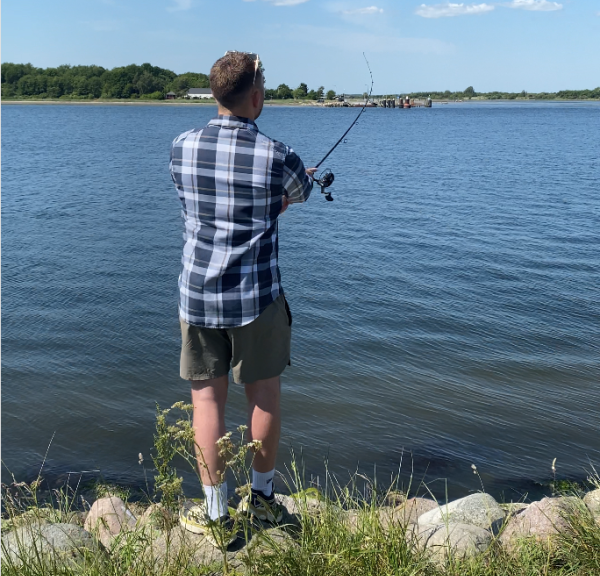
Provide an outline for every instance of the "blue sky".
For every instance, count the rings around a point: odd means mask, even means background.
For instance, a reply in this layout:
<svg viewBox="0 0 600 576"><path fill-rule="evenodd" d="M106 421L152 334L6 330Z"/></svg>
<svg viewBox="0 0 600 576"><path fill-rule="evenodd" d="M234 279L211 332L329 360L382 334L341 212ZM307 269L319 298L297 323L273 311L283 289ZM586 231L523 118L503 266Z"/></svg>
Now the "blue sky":
<svg viewBox="0 0 600 576"><path fill-rule="evenodd" d="M293 88L305 81L310 88L322 85L340 92L364 92L369 76L361 52L366 52L374 74L376 94L423 90L461 90L472 84L476 91L549 91L590 88L600 85L600 0L521 0L461 2L410 0L36 0L5 0L2 5L2 62L28 62L41 67L65 64L95 64L110 68L121 65L147 62L182 73L187 71L208 72L213 61L231 49L258 52L264 63L269 88L284 82Z"/></svg>

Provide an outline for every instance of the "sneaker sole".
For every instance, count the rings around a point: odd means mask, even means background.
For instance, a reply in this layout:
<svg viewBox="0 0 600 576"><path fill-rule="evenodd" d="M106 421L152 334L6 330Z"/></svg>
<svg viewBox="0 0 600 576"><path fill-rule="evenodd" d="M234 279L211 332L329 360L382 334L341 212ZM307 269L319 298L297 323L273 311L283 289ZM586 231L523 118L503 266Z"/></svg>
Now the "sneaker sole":
<svg viewBox="0 0 600 576"><path fill-rule="evenodd" d="M219 546L210 530L210 529L199 526L189 522L184 518L180 517L180 523L186 530L196 534L204 536L208 542L210 542L214 547L218 548ZM234 543L237 539L237 534L233 534L231 538L227 545L228 546Z"/></svg>

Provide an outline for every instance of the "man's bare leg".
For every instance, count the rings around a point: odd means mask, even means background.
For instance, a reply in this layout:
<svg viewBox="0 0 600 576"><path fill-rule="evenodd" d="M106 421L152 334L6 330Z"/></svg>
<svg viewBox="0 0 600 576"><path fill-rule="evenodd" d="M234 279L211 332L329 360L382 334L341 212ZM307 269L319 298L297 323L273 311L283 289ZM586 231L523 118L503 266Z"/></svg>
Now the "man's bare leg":
<svg viewBox="0 0 600 576"><path fill-rule="evenodd" d="M261 449L255 453L253 464L252 488L261 492L267 497L271 497L273 486L273 477L280 436L281 423L280 406L280 376L268 379L256 381L245 386L246 394L248 401L248 428L250 440L260 440L262 444Z"/></svg>
<svg viewBox="0 0 600 576"><path fill-rule="evenodd" d="M225 407L228 390L228 376L223 376L218 378L191 382L193 411L193 422L199 471L206 495L209 515L214 518L227 514L226 499L227 488L221 475L224 470L224 461L219 455L219 450L216 444L217 440L225 435ZM217 485L221 487L212 488Z"/></svg>

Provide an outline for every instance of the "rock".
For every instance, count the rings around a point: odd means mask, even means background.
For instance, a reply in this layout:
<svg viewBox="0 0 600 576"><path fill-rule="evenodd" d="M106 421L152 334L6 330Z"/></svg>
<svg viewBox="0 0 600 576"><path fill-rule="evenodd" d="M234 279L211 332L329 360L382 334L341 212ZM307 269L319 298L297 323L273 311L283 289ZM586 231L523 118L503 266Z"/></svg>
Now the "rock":
<svg viewBox="0 0 600 576"><path fill-rule="evenodd" d="M135 528L136 524L136 518L127 508L125 502L119 497L113 496L98 499L93 504L86 518L84 526L86 530L95 534L105 547L109 548L117 535L123 530L130 530Z"/></svg>
<svg viewBox="0 0 600 576"><path fill-rule="evenodd" d="M441 564L450 557L460 559L472 557L485 551L492 541L492 534L483 528L470 524L459 523L445 524L423 524L413 525L413 530L407 531L406 536L408 543L414 545L421 550L426 550L430 555L430 559L437 564Z"/></svg>
<svg viewBox="0 0 600 576"><path fill-rule="evenodd" d="M274 554L280 551L288 550L293 547L299 547L290 534L278 527L274 527L255 532L247 543L245 548L245 552L250 555Z"/></svg>
<svg viewBox="0 0 600 576"><path fill-rule="evenodd" d="M395 509L394 514L403 525L416 524L421 516L426 513L438 508L438 504L432 500L418 497L407 499L403 505L399 506Z"/></svg>
<svg viewBox="0 0 600 576"><path fill-rule="evenodd" d="M419 525L455 524L459 523L464 524L468 524L485 529L490 529L496 533L500 528L505 518L505 514L493 497L484 493L477 493L435 508L419 516L418 521Z"/></svg>
<svg viewBox="0 0 600 576"><path fill-rule="evenodd" d="M549 545L554 537L569 530L569 523L564 517L574 511L578 504L578 499L574 497L561 497L559 498L544 498L540 501L531 503L525 510L509 519L500 537L500 542L508 550L514 550L518 545L519 541L530 537Z"/></svg>
<svg viewBox="0 0 600 576"><path fill-rule="evenodd" d="M158 504L151 504L141 515L137 521L136 529L151 528L161 530L169 529L173 526L174 522L173 514L160 503Z"/></svg>
<svg viewBox="0 0 600 576"><path fill-rule="evenodd" d="M597 522L600 523L600 488L587 493L584 497L583 501Z"/></svg>
<svg viewBox="0 0 600 576"><path fill-rule="evenodd" d="M39 562L49 562L64 565L83 564L91 554L98 553L99 547L92 535L81 527L73 524L58 523L56 524L31 524L17 529L2 537L2 566L20 566L28 558L30 564L39 568Z"/></svg>
<svg viewBox="0 0 600 576"><path fill-rule="evenodd" d="M222 553L203 537L205 536L195 534L186 530L181 526L176 526L171 531L160 531L145 550L150 556L153 561L163 561L166 563L175 558L179 557L183 554L201 565L207 565L222 560Z"/></svg>

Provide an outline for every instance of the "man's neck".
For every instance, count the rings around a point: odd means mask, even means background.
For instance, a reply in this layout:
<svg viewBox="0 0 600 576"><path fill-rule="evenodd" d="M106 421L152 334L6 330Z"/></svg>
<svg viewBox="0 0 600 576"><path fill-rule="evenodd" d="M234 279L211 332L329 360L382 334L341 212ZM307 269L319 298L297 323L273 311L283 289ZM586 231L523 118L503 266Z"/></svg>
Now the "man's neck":
<svg viewBox="0 0 600 576"><path fill-rule="evenodd" d="M249 119L253 121L256 119L254 115L253 110L249 109L236 108L231 110L223 106L219 105L218 108L218 114L226 116L235 116Z"/></svg>

